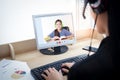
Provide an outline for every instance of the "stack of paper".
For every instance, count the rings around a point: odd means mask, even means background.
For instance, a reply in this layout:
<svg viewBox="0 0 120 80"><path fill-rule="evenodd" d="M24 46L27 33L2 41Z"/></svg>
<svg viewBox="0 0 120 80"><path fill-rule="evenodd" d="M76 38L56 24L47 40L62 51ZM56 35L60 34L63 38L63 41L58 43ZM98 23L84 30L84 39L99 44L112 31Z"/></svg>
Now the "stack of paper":
<svg viewBox="0 0 120 80"><path fill-rule="evenodd" d="M14 60L10 60L4 59L0 61L0 80L33 80L35 79L31 76L30 72L30 69L27 64L28 63L20 61Z"/></svg>

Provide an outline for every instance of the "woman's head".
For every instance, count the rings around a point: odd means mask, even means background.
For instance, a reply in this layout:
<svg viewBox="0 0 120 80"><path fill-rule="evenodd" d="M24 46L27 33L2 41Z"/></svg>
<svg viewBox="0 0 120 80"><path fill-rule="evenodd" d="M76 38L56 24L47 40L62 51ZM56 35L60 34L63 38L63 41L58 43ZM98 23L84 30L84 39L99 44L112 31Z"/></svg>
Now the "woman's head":
<svg viewBox="0 0 120 80"><path fill-rule="evenodd" d="M108 0L92 0L94 1L90 0L89 1L91 9L91 14L95 21L96 15L98 15L96 24L96 28L98 32L102 34L106 34L108 36L109 35L108 26L108 12L107 14L108 8Z"/></svg>
<svg viewBox="0 0 120 80"><path fill-rule="evenodd" d="M59 19L58 18L55 22L55 25L56 29L61 30L62 28L62 21Z"/></svg>

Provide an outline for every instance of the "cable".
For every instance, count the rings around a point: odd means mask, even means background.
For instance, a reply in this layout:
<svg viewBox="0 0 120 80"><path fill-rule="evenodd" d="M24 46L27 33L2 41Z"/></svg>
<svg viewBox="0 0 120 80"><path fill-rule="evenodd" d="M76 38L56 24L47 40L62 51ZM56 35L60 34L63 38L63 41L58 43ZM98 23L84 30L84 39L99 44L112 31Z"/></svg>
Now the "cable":
<svg viewBox="0 0 120 80"><path fill-rule="evenodd" d="M88 56L90 55L92 43L93 37L94 32L97 20L98 16L98 14L96 14L95 21L92 32L91 36L89 49Z"/></svg>

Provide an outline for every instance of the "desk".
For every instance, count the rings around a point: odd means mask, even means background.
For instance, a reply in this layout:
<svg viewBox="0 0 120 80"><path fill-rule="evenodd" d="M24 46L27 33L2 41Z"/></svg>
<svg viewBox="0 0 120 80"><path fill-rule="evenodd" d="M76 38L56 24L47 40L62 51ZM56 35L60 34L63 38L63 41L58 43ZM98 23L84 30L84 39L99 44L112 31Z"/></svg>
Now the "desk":
<svg viewBox="0 0 120 80"><path fill-rule="evenodd" d="M83 40L76 41L76 43L72 45L68 45L69 50L65 53L57 55L46 55L42 54L37 50L33 51L20 54L17 54L16 56L16 60L24 61L27 62L28 66L32 69L33 68L38 67L42 65L43 65L56 61L67 58L75 56L82 54L87 54L88 52L89 51L82 50L82 48L89 45L90 43L90 39L81 39ZM93 39L93 43L92 46L97 47L99 46L100 42L100 40Z"/></svg>

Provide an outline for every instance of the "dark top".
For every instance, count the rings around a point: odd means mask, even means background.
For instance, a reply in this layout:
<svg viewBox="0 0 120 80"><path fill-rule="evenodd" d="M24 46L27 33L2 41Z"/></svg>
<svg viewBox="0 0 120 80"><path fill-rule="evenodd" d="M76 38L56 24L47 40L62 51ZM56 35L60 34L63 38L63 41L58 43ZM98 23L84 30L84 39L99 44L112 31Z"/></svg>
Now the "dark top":
<svg viewBox="0 0 120 80"><path fill-rule="evenodd" d="M103 80L105 76L106 77L109 73L109 76L112 75L113 66L112 57L113 56L111 56L113 52L112 50L113 50L111 42L111 38L109 37L105 37L107 38L103 39L98 49L98 51L94 54L90 56L81 62L78 62L74 64L70 70L69 74L68 75L68 80L96 80L101 79Z"/></svg>

